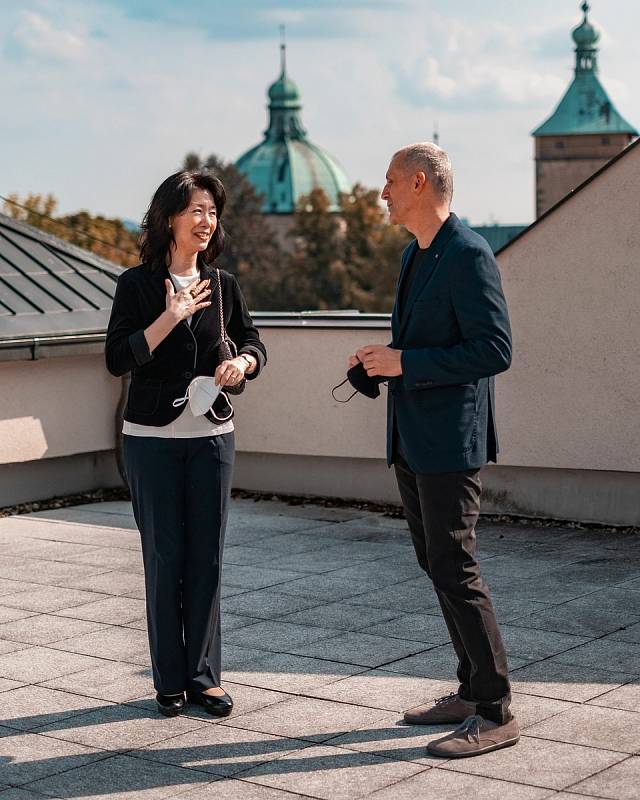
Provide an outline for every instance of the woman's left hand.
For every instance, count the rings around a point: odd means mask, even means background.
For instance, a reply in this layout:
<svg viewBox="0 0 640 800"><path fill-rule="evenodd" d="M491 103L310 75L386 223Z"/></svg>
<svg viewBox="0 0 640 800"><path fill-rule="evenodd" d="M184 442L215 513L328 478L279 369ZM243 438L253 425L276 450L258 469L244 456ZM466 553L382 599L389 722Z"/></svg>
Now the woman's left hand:
<svg viewBox="0 0 640 800"><path fill-rule="evenodd" d="M227 360L220 363L215 372L215 383L223 387L226 386L236 386L243 378L248 365L245 359L241 357L236 358Z"/></svg>

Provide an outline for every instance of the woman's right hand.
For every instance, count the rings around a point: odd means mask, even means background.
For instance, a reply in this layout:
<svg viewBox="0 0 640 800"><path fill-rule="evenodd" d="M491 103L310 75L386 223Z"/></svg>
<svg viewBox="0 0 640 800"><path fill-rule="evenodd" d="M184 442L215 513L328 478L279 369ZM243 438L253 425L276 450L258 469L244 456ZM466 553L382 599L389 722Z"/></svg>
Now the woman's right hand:
<svg viewBox="0 0 640 800"><path fill-rule="evenodd" d="M206 279L201 281L196 280L184 289L177 291L170 279L165 279L166 293L166 309L177 323L191 316L199 310L211 305L211 301L207 299L211 295L211 290L209 287L210 279Z"/></svg>

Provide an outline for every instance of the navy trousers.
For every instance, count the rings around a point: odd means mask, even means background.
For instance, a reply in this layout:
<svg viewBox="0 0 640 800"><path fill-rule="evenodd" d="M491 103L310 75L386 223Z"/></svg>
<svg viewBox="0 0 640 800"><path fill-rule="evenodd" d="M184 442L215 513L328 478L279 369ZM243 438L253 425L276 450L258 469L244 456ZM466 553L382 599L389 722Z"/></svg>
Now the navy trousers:
<svg viewBox="0 0 640 800"><path fill-rule="evenodd" d="M176 694L184 690L202 691L220 685L221 660L220 608L221 569L234 457L234 433L216 436L183 439L125 436L123 446L126 471L135 517L141 536L145 578L148 632L155 689L161 694Z"/></svg>

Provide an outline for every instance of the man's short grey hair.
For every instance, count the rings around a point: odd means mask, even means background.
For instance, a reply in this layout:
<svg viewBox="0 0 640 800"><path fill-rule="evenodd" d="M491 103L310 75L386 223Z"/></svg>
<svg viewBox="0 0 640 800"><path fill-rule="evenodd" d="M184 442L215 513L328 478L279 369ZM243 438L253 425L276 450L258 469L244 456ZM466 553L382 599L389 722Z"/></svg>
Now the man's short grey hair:
<svg viewBox="0 0 640 800"><path fill-rule="evenodd" d="M424 172L437 198L448 205L451 201L453 193L453 171L448 154L436 144L431 142L422 142L409 145L401 149L394 154L394 158L402 155L404 167L412 173L420 171Z"/></svg>

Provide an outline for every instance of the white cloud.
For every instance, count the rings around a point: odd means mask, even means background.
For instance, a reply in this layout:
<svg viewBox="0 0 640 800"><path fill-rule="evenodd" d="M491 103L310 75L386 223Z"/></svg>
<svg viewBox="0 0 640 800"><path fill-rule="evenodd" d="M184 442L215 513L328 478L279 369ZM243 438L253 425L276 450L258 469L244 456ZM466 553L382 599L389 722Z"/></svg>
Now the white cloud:
<svg viewBox="0 0 640 800"><path fill-rule="evenodd" d="M44 16L33 11L23 11L20 15L16 26L9 35L6 49L13 58L29 58L42 61L76 64L87 63L90 52L86 38L79 33L55 27L51 20Z"/></svg>
<svg viewBox="0 0 640 800"><path fill-rule="evenodd" d="M412 104L455 110L489 110L518 105L532 105L557 98L566 84L556 71L542 72L533 55L539 38L544 38L544 32L516 31L498 22L487 22L481 27L460 20L432 14L427 31L417 31L411 52L418 54L396 69L398 94L405 100Z"/></svg>

